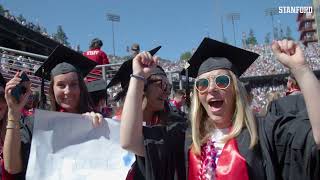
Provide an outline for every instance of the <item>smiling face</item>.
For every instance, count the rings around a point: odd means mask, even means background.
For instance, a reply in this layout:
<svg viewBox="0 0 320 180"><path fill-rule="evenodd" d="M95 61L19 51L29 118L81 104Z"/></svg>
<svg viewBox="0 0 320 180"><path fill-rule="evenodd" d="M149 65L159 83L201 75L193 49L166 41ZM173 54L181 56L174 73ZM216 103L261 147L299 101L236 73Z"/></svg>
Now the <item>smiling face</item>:
<svg viewBox="0 0 320 180"><path fill-rule="evenodd" d="M222 75L226 75L231 76L227 70L219 69L218 70L214 70L200 75L197 79L205 78L209 79L209 85L207 89L203 91L198 91L198 96L201 104L204 108L210 121L214 124L216 128L228 128L231 124L231 119L234 113L235 109L235 94L232 81L230 77L230 84L226 88L222 89L218 87L219 82L214 82L217 76Z"/></svg>
<svg viewBox="0 0 320 180"><path fill-rule="evenodd" d="M147 100L146 108L149 110L154 112L163 110L165 101L167 100L170 93L171 87L171 86L167 78L167 77L160 75L154 75L148 80L148 84L146 89L145 96Z"/></svg>
<svg viewBox="0 0 320 180"><path fill-rule="evenodd" d="M59 75L53 77L53 90L56 103L62 108L66 110L67 112L71 112L73 113L78 112L79 103L80 99L80 89L78 75L76 72L72 72L68 73Z"/></svg>

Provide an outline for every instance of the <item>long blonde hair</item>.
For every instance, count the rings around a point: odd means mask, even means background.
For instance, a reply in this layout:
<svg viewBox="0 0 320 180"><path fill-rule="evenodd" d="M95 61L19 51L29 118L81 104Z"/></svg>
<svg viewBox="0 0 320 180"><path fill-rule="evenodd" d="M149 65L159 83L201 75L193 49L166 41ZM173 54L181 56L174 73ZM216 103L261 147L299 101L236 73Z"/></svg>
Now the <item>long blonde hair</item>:
<svg viewBox="0 0 320 180"><path fill-rule="evenodd" d="M228 135L224 139L225 143L229 140L238 136L242 130L245 126L248 129L251 139L249 148L253 148L258 140L257 128L255 120L251 109L246 98L247 94L245 89L241 83L237 78L232 71L228 71L232 79L231 84L233 87L236 96L235 99L235 109L232 120L232 128ZM206 142L211 135L211 133L214 128L212 124L207 123L208 116L205 109L201 104L199 97L198 92L194 86L193 92L193 96L191 108L191 116L192 134L194 153L199 154L201 150L201 145Z"/></svg>

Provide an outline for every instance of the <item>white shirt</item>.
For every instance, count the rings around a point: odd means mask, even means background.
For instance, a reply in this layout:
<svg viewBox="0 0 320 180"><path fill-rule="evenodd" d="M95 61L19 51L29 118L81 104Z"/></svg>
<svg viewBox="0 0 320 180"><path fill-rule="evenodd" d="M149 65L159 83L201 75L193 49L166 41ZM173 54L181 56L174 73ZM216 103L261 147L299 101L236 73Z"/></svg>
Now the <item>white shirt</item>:
<svg viewBox="0 0 320 180"><path fill-rule="evenodd" d="M222 152L223 148L225 144L222 140L228 133L229 132L229 128L226 128L222 129L214 129L213 133L211 137L211 141L212 139L215 143L214 144L217 154L215 162L217 165L218 161L218 160Z"/></svg>

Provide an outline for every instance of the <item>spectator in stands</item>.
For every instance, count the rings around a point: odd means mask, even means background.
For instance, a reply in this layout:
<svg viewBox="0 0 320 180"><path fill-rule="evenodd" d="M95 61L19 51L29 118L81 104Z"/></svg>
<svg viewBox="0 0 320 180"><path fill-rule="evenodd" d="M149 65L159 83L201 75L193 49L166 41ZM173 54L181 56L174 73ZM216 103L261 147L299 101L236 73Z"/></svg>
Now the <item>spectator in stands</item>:
<svg viewBox="0 0 320 180"><path fill-rule="evenodd" d="M94 38L91 42L90 47L89 45L89 50L83 53L83 55L96 62L98 65L109 64L109 60L106 53L105 52L101 50L102 45L103 47L103 42L99 39L98 38Z"/></svg>
<svg viewBox="0 0 320 180"><path fill-rule="evenodd" d="M259 115L262 116L266 116L271 105L273 101L275 101L280 98L280 93L278 92L273 92L275 91L268 93L267 96L267 100L266 104L260 112Z"/></svg>
<svg viewBox="0 0 320 180"><path fill-rule="evenodd" d="M92 112L92 108L89 102L89 96L83 77L87 75L91 69L95 67L96 63L77 53L63 46L59 46L55 50L48 58L35 74L40 77L50 80L49 93L51 108L52 111L75 113L80 114L85 113L86 116L90 116L94 126L99 126L103 118L101 114ZM27 168L31 142L32 138L32 131L34 116L22 117L21 114L22 109L25 105L31 92L31 82L23 82L22 86L26 88L26 93L22 95L18 101L11 95L11 91L20 83L19 72L7 84L5 91L5 95L8 105L8 123L6 127L6 134L4 146L4 168L2 169L4 173L4 180L13 179L25 179L26 168Z"/></svg>
<svg viewBox="0 0 320 180"><path fill-rule="evenodd" d="M287 78L287 88L286 95L294 95L301 94L301 90L296 80L292 74L290 73L288 77Z"/></svg>
<svg viewBox="0 0 320 180"><path fill-rule="evenodd" d="M177 90L176 90L174 94L174 98L170 100L170 106L172 109L173 110L179 113L184 114L182 111L182 107L184 106L186 99L186 94L185 90L179 89Z"/></svg>
<svg viewBox="0 0 320 180"><path fill-rule="evenodd" d="M268 109L268 113L278 115L282 115L287 113L294 114L302 113L307 110L306 109L306 104L299 85L292 73L291 72L287 78L287 87L286 96L283 97L271 102L270 106Z"/></svg>
<svg viewBox="0 0 320 180"><path fill-rule="evenodd" d="M154 53L142 52L137 55L129 65L125 71L128 88L121 118L120 137L120 143L123 148L136 154L136 163L132 166L133 170L129 172L127 180L138 180L173 179L176 177L180 180L186 179L185 175L184 144L184 134L186 124L181 116L175 113L169 111L167 101L169 88L169 82L163 69L155 64L156 60L153 56ZM176 122L171 124L168 122Z"/></svg>
<svg viewBox="0 0 320 180"><path fill-rule="evenodd" d="M140 45L136 43L132 44L132 45L130 49L131 55L133 58L138 54L140 53Z"/></svg>

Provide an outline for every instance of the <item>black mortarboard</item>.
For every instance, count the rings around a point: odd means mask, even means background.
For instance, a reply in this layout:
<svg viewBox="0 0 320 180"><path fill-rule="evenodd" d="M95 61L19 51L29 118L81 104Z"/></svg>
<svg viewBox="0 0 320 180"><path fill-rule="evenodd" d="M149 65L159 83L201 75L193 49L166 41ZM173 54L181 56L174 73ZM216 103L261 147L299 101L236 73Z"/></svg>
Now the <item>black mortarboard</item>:
<svg viewBox="0 0 320 180"><path fill-rule="evenodd" d="M75 72L79 73L84 77L98 64L79 53L71 49L61 45L58 45L50 55L46 61L39 67L35 73L35 75L41 78L42 78L41 87L41 95L40 108L45 108L46 96L45 97L44 86L44 79L49 80L50 80L51 76L55 77L54 76L71 72Z"/></svg>
<svg viewBox="0 0 320 180"><path fill-rule="evenodd" d="M84 78L97 64L96 62L91 60L79 53L64 46L60 45L55 48L48 58L42 65L35 73L36 76L49 80L50 80L52 74L52 76L54 76L71 72L76 72L81 73L81 74Z"/></svg>
<svg viewBox="0 0 320 180"><path fill-rule="evenodd" d="M93 93L101 91L105 91L106 93L107 82L105 80L101 79L100 80L92 81L86 84L87 88L89 93Z"/></svg>
<svg viewBox="0 0 320 180"><path fill-rule="evenodd" d="M121 65L121 66L115 75L107 86L107 88L109 88L116 85L120 83L122 88L125 88L129 82L130 78L130 76L132 73L133 72L132 67L132 60L134 59L130 59L126 61ZM161 47L162 46L159 46L149 51L149 53L153 56Z"/></svg>
<svg viewBox="0 0 320 180"><path fill-rule="evenodd" d="M120 83L122 89L114 98L115 101L117 101L123 97L124 97L127 91L128 85L130 80L130 76L133 72L132 67L132 63L133 59L129 59L123 63L115 75L107 86L107 89ZM161 47L162 46L159 46L149 51L149 53L153 56Z"/></svg>
<svg viewBox="0 0 320 180"><path fill-rule="evenodd" d="M223 43L209 38L204 38L203 40L197 49L188 62L189 63L188 72L189 77L195 78L200 75L207 72L217 69L228 69L234 72L237 76L241 76L246 70L260 55L234 46ZM185 69L180 73L185 75Z"/></svg>

